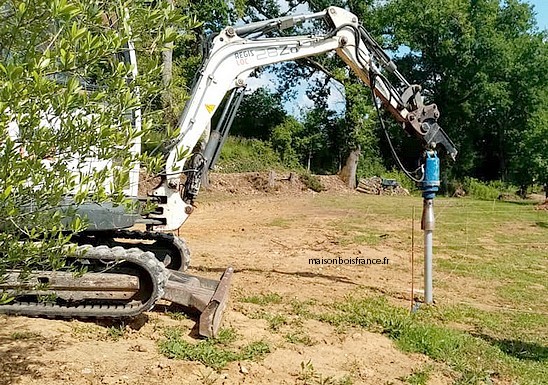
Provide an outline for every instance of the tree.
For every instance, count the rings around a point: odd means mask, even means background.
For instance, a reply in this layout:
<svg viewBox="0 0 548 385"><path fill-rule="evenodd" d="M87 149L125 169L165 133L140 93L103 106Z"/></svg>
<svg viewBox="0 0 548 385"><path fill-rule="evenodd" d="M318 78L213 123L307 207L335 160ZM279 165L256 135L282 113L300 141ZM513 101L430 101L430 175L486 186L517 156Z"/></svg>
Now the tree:
<svg viewBox="0 0 548 385"><path fill-rule="evenodd" d="M231 134L251 138L266 140L270 138L272 129L283 122L286 117L286 113L283 108L280 97L268 90L263 88L258 88L252 93L244 97L232 126Z"/></svg>
<svg viewBox="0 0 548 385"><path fill-rule="evenodd" d="M409 0L393 0L384 7L381 13L384 23L383 32L390 37L389 42L394 50L405 45L410 51L398 61L403 73L408 74L411 81L421 84L431 91L430 99L438 104L442 113L441 124L455 141L461 153L453 171L459 176L472 175L486 179L512 179L512 175L520 174L512 171L515 160L521 156L519 149L526 139L525 129L533 124L533 116L546 107L536 95L548 86L546 72L539 69L546 66L545 38L535 30L531 6L517 0L500 1L496 0L467 1L463 0L431 0L420 2ZM541 152L532 156L546 156L541 148Z"/></svg>
<svg viewBox="0 0 548 385"><path fill-rule="evenodd" d="M160 48L177 37L164 26L181 21L161 1L152 6L146 1L102 1L30 0L2 3L0 10L3 21L0 25L0 126L4 130L0 147L0 277L9 269L20 269L25 273L31 268L64 268L65 258L74 248L69 246L71 234L85 229L85 219L79 217L67 207L65 199L70 195L74 204L110 201L116 204L131 205L124 195L130 172L136 160L146 161L146 157L136 155L132 150L134 140L141 135L133 124L133 115L142 100L143 130L150 130L159 114L150 107L161 92ZM130 53L132 40L138 43L137 50L141 54L140 73L136 76L133 67L117 59ZM89 157L112 165L102 170L90 168L88 164ZM160 164L158 159L150 159L149 166ZM4 293L2 301L10 297Z"/></svg>
<svg viewBox="0 0 548 385"><path fill-rule="evenodd" d="M303 125L293 117L289 116L283 122L272 129L272 133L270 138L270 142L273 148L279 155L283 163L289 166L294 166L299 164L299 138L304 129Z"/></svg>

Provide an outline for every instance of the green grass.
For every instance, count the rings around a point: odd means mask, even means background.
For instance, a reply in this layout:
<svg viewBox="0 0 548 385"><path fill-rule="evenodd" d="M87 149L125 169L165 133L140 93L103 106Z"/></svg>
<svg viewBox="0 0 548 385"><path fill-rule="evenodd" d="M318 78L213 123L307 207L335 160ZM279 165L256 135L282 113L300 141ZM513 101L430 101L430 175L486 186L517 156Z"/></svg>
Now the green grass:
<svg viewBox="0 0 548 385"><path fill-rule="evenodd" d="M119 325L114 325L107 328L106 327L106 332L105 332L107 337L115 341L116 341L124 337L126 333L126 329L125 325L121 324Z"/></svg>
<svg viewBox="0 0 548 385"><path fill-rule="evenodd" d="M540 330L546 330L546 318L536 320L534 331L528 331L525 325L513 331L506 322L509 317L513 323L517 320L510 314L492 313L463 308L431 309L426 308L411 316L407 310L389 304L385 297L354 297L348 296L345 301L330 305L332 310L316 316L320 321L327 322L335 326L355 326L383 334L394 340L399 348L406 352L425 354L436 361L446 363L455 373L455 382L461 384L488 383L498 377L510 378L517 380L519 384L541 384L544 378L548 378L547 338ZM454 329L454 322L477 323L479 330L465 331ZM513 334L519 339L512 339Z"/></svg>
<svg viewBox="0 0 548 385"><path fill-rule="evenodd" d="M270 345L264 341L255 341L239 349L229 347L229 345L236 340L236 334L232 329L221 330L218 337L214 339L203 340L195 343L188 342L183 337L184 333L179 328L167 328L164 332L164 339L159 341L159 352L169 358L176 359L199 362L215 370L219 370L225 367L229 363L234 361L249 360L257 360L263 357L270 352Z"/></svg>
<svg viewBox="0 0 548 385"><path fill-rule="evenodd" d="M493 383L499 378L517 384L543 384L548 376L548 299L547 292L548 272L548 212L534 210L534 203L525 201L510 202L463 199L435 198L436 227L434 234L434 287L438 296L442 293L461 294L462 305L450 306L443 304L443 294L436 307L423 306L416 314L410 316L406 309L390 305L386 299L358 295L338 304L329 305L326 310L299 310L308 317L329 323L341 330L353 326L384 334L392 339L402 351L422 353L439 362L447 364L453 371L455 384ZM346 244L363 244L395 250L410 250L411 218L415 206L415 255L420 265L422 250L422 233L419 226L423 199L416 197L380 197L361 195L349 197L319 196L313 202L323 209L341 213L330 225ZM423 383L427 373L419 371L404 380L410 383ZM451 278L466 278L464 281ZM467 298L472 291L475 295Z"/></svg>
<svg viewBox="0 0 548 385"><path fill-rule="evenodd" d="M277 227L286 229L290 228L292 223L293 223L293 220L287 218L281 217L274 219L265 226L273 227Z"/></svg>
<svg viewBox="0 0 548 385"><path fill-rule="evenodd" d="M315 369L311 360L309 360L305 363L303 360L300 364L300 371L297 377L296 385L352 385L353 383L352 378L347 375L340 378L336 378L333 376L326 376L319 372Z"/></svg>
<svg viewBox="0 0 548 385"><path fill-rule="evenodd" d="M181 321L189 319L189 318L185 313L176 311L169 311L165 313L168 316L172 319L179 321Z"/></svg>
<svg viewBox="0 0 548 385"><path fill-rule="evenodd" d="M451 281L443 277L457 276L475 279L480 283L491 288L500 299L502 305L525 310L541 311L548 308L548 296L541 294L546 290L548 243L548 212L534 210L534 203L525 201L517 203L494 200L490 202L480 200L435 198L436 228L434 232L434 259L435 277L441 279L435 283L451 291ZM360 195L353 197L318 196L314 203L326 209L340 210L341 214L329 226L338 233L338 243L343 246L353 245L388 246L398 249L410 250L411 232L413 208L415 212L415 245L416 255L420 256L422 249L422 232L419 227L422 208L422 199L413 197L380 197Z"/></svg>
<svg viewBox="0 0 548 385"><path fill-rule="evenodd" d="M257 305L264 306L271 304L281 304L283 299L282 296L276 293L270 292L272 293L265 293L254 295L243 297L240 300L240 302L249 303Z"/></svg>
<svg viewBox="0 0 548 385"><path fill-rule="evenodd" d="M412 374L408 376L404 379L408 384L413 385L427 385L428 381L429 380L433 370L432 366L428 366L415 371Z"/></svg>
<svg viewBox="0 0 548 385"><path fill-rule="evenodd" d="M35 339L41 337L40 333L29 331L23 331L19 332L14 332L10 335L11 339L16 340L24 340Z"/></svg>
<svg viewBox="0 0 548 385"><path fill-rule="evenodd" d="M315 343L312 339L307 333L302 330L297 330L299 331L292 331L284 335L284 339L288 342L292 344L298 344L307 346L311 346L315 345Z"/></svg>

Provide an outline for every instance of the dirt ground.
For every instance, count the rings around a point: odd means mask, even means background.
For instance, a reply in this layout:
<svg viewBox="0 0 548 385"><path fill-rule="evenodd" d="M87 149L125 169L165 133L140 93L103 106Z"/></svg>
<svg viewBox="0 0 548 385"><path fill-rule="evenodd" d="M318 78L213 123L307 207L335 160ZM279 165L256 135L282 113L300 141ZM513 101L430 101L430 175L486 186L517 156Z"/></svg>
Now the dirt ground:
<svg viewBox="0 0 548 385"><path fill-rule="evenodd" d="M315 204L316 193L294 189L294 194L253 194L217 188L217 192L207 194L179 234L189 242L193 255L191 272L217 278L228 265L235 268L231 301L224 317L223 326L234 329L242 346L256 340L268 341L272 351L259 361L232 362L218 373L199 363L169 359L158 353L157 343L167 326L179 326L189 332L188 341L195 341L191 330L195 322L191 319L177 320L164 313L163 307L144 315L130 324L121 336L116 335L116 329L92 322L55 320L0 316L0 385L17 384L239 384L302 384L302 365L310 362L318 374L335 379L350 378L353 384L403 384L405 377L431 363L424 355L401 353L387 337L359 329L337 330L326 323L304 319L302 326L312 342L306 345L289 343L280 332L271 331L265 319L253 317L257 305L242 302L240 298L254 294L274 292L280 294L284 305L295 299L300 301L315 300L321 303L329 303L360 287L389 295L392 300L404 304L409 295L409 256L402 247L344 246L336 245L337 233L329 224L335 218L346 215L344 210L327 210ZM391 258L388 265L366 266L309 266L309 258L339 257ZM452 381L440 371L429 379L429 384L447 384ZM331 181L334 187L324 194L355 194L344 190L338 182ZM380 221L379 225L389 227L395 224Z"/></svg>

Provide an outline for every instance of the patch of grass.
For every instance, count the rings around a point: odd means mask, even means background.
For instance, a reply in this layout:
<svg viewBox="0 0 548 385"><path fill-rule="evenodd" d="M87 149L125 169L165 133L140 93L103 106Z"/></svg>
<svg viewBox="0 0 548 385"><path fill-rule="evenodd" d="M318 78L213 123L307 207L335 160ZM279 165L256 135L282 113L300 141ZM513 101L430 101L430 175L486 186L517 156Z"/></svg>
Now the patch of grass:
<svg viewBox="0 0 548 385"><path fill-rule="evenodd" d="M164 313L172 319L179 321L181 321L189 319L189 318L185 313L172 311L167 311L169 312Z"/></svg>
<svg viewBox="0 0 548 385"><path fill-rule="evenodd" d="M277 227L287 229L291 227L291 225L294 221L291 219L281 217L277 218L276 218L267 224L266 226L273 227Z"/></svg>
<svg viewBox="0 0 548 385"><path fill-rule="evenodd" d="M229 343L236 334L232 331L226 331L220 334L217 339L211 339L200 341L196 343L191 343L183 339L183 334L179 328L167 328L164 333L164 338L159 343L159 352L169 358L176 359L199 362L215 370L219 370L225 367L229 363L234 361L249 360L258 360L271 351L268 343L264 341L256 341L249 344L238 350L228 348L221 346Z"/></svg>
<svg viewBox="0 0 548 385"><path fill-rule="evenodd" d="M273 293L266 293L244 297L240 299L241 302L264 306L271 304L281 304L283 299L281 295L271 292Z"/></svg>
<svg viewBox="0 0 548 385"><path fill-rule="evenodd" d="M26 340L33 339L41 337L40 333L29 331L22 331L18 332L14 332L10 335L11 339L16 340Z"/></svg>
<svg viewBox="0 0 548 385"><path fill-rule="evenodd" d="M115 325L111 326L106 329L106 336L111 339L115 341L116 341L124 337L126 332L126 328L125 325L121 324L122 325Z"/></svg>
<svg viewBox="0 0 548 385"><path fill-rule="evenodd" d="M290 302L291 309L291 313L300 317L307 318L309 318L311 314L310 307L317 303L316 302L315 300L311 300L301 301L296 299L292 299Z"/></svg>
<svg viewBox="0 0 548 385"><path fill-rule="evenodd" d="M308 346L313 346L315 343L308 334L301 330L300 331L294 332L290 332L284 335L284 339L288 342L292 344L298 344Z"/></svg>
<svg viewBox="0 0 548 385"><path fill-rule="evenodd" d="M385 298L360 298L348 297L345 301L332 305L334 312L320 315L318 319L335 325L360 326L371 331L383 333L395 341L398 347L407 352L422 353L437 361L447 363L459 376L457 383L463 384L490 383L496 377L519 379L519 384L540 384L539 379L548 377L548 365L546 365L546 351L545 342L536 345L538 349L531 352L528 359L521 359L506 349L501 348L501 340L497 338L491 340L483 335L456 330L438 321L444 317L443 313L420 311L414 315L409 315L405 309L389 305Z"/></svg>
<svg viewBox="0 0 548 385"><path fill-rule="evenodd" d="M88 338L104 338L104 329L96 324L91 323L87 323L73 322L71 325L71 335L76 338L81 339L85 337Z"/></svg>
<svg viewBox="0 0 548 385"><path fill-rule="evenodd" d="M246 360L255 361L263 358L267 354L271 352L270 346L267 341L262 340L254 341L242 348L239 354L239 360Z"/></svg>
<svg viewBox="0 0 548 385"><path fill-rule="evenodd" d="M282 314L278 313L275 314L267 312L261 311L249 315L250 318L257 319L263 319L268 322L268 326L270 330L276 332L280 330L282 326L287 325L288 321L286 317Z"/></svg>
<svg viewBox="0 0 548 385"><path fill-rule="evenodd" d="M238 337L238 335L235 329L231 328L224 328L220 329L217 335L214 340L215 343L223 345L228 345L236 341Z"/></svg>
<svg viewBox="0 0 548 385"><path fill-rule="evenodd" d="M273 314L265 313L264 317L267 321L269 325L269 329L276 332L280 330L280 328L288 323L287 319L284 315L280 314Z"/></svg>
<svg viewBox="0 0 548 385"><path fill-rule="evenodd" d="M352 378L348 375L341 378L337 379L333 376L325 376L317 371L310 360L305 363L303 360L300 364L300 371L297 377L297 384L300 385L352 385L353 383Z"/></svg>

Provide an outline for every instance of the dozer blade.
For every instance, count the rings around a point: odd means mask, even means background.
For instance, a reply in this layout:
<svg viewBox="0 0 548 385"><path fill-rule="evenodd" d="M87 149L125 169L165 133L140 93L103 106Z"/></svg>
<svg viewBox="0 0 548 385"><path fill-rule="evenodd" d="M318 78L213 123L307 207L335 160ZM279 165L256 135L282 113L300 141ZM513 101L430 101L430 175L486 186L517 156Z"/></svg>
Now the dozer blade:
<svg viewBox="0 0 548 385"><path fill-rule="evenodd" d="M225 271L219 281L184 273L177 271L169 270L170 275L165 290L163 298L179 305L195 308L201 312L199 323L199 335L206 337L216 337L219 329L223 313L229 298L230 285L233 274L233 268L229 267Z"/></svg>

